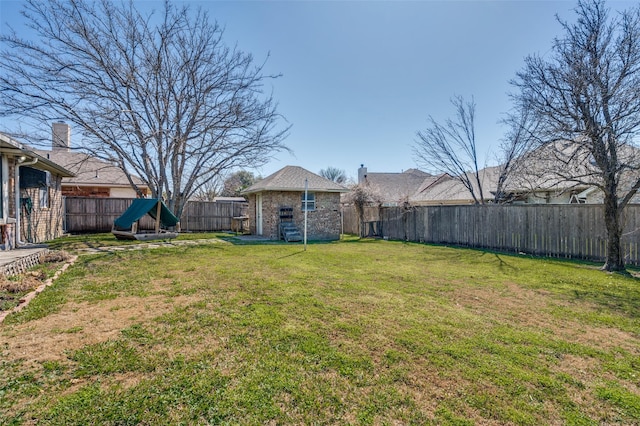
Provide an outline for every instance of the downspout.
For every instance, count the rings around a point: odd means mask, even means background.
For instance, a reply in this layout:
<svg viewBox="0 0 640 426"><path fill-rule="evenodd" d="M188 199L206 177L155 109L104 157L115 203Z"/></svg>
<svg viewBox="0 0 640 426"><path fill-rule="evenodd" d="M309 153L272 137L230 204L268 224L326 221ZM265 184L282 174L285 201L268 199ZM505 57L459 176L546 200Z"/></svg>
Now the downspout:
<svg viewBox="0 0 640 426"><path fill-rule="evenodd" d="M22 166L27 166L34 165L39 160L36 158L29 162L24 162L23 157L16 157L16 162L14 170L15 201L15 215L16 219L15 230L15 247L17 248L26 244L21 240L20 231L21 220L20 216L21 212L20 191L20 187L19 168Z"/></svg>

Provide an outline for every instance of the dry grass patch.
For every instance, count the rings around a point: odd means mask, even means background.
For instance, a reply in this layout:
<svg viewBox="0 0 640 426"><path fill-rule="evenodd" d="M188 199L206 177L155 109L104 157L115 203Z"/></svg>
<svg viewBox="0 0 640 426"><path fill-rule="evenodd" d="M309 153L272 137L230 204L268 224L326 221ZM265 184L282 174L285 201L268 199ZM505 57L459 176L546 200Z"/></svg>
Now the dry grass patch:
<svg viewBox="0 0 640 426"><path fill-rule="evenodd" d="M55 274L61 267L62 263L69 261L73 257L63 251L51 251L41 255L40 260L42 263L31 270L18 275L7 277L4 275L0 275L0 311L10 311L22 303L26 295L35 290L43 284Z"/></svg>
<svg viewBox="0 0 640 426"><path fill-rule="evenodd" d="M5 347L7 360L14 361L23 359L36 363L41 363L47 361L61 361L67 359L67 353L88 345L99 343L118 337L122 329L135 323L153 318L163 311L168 311L174 308L173 304L169 304L161 297L143 300L133 297L104 301L97 303L69 303L61 311L43 318L15 326L12 332L21 335L22 339L12 339L6 343Z"/></svg>
<svg viewBox="0 0 640 426"><path fill-rule="evenodd" d="M7 279L4 275L0 275L0 292L13 293L13 294L20 293L26 293L36 288L46 280L47 276L43 271L31 271L13 279Z"/></svg>
<svg viewBox="0 0 640 426"><path fill-rule="evenodd" d="M45 263L60 263L69 261L72 257L72 255L64 250L56 250L54 251L49 251L45 253L42 257L41 261Z"/></svg>

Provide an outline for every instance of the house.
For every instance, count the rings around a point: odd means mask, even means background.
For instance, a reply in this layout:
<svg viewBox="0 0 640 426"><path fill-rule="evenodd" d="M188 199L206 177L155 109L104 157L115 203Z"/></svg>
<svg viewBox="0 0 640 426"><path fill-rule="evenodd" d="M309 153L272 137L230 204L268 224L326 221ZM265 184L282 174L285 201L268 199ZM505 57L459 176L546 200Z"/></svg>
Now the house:
<svg viewBox="0 0 640 426"><path fill-rule="evenodd" d="M514 170L508 177L503 188L503 194L501 202L512 204L545 204L596 203L602 202L601 192L593 186L581 185L548 178L545 173L539 170L540 163L530 163L527 167ZM472 204L476 202L467 187L459 180L445 174L433 182L427 181L425 186L418 190L409 197L409 204L414 206L425 205L459 205ZM502 166L490 166L477 171L479 177L476 181L476 173L470 173L469 176L474 192L480 203L480 189L482 189L482 203L494 203Z"/></svg>
<svg viewBox="0 0 640 426"><path fill-rule="evenodd" d="M362 165L358 170L358 184L367 187L382 206L400 206L409 201L411 196L428 182L433 183L441 177L432 175L417 169L410 169L400 173L383 173L377 172L369 173L366 166Z"/></svg>
<svg viewBox="0 0 640 426"><path fill-rule="evenodd" d="M579 144L568 141L559 140L536 149L515 160L511 171L507 176L503 186L500 202L515 204L598 204L603 202L603 195L596 185L601 180L590 160L590 153ZM358 174L360 183L365 183L375 191L383 206L398 206L406 202L411 205L457 205L472 204L476 202L469 191L460 180L446 174L435 176L411 169L403 173L367 173L367 169L361 166ZM478 170L479 185L474 172L469 174L475 195L479 197L482 188L483 203L491 203L495 201L498 184L503 166L492 166ZM634 164L640 155L640 151L632 147L619 150L619 161ZM630 187L637 179L637 172L630 167L621 177L619 187L623 191L628 191ZM631 202L640 202L639 194Z"/></svg>
<svg viewBox="0 0 640 426"><path fill-rule="evenodd" d="M282 227L291 226L301 234L303 233L305 209L307 214L307 238L311 240L335 240L340 238L341 228L340 194L349 191L345 187L300 167L294 166L287 166L259 181L242 192L248 198L249 208L249 227L252 234L266 237L275 240L283 238ZM305 200L305 187L307 195Z"/></svg>
<svg viewBox="0 0 640 426"><path fill-rule="evenodd" d="M138 194L134 190L125 173L118 167L108 162L103 161L80 152L73 152L71 148L71 130L69 125L61 122L53 123L52 136L52 151L40 150L36 151L42 156L62 166L73 173L74 177L65 177L62 181L62 195L72 197L99 197L122 198L137 198ZM139 177L133 176L133 181L145 197L151 193L149 188Z"/></svg>
<svg viewBox="0 0 640 426"><path fill-rule="evenodd" d="M596 186L600 181L599 173L590 162L591 154L580 144L564 140L558 140L539 147L525 154L516 160L513 171L509 175L508 181L505 187L505 196L510 203L519 204L601 204L603 200L603 194ZM625 173L625 178L620 181L619 189L623 189L629 182L630 175ZM619 153L622 162L626 150L622 149Z"/></svg>
<svg viewBox="0 0 640 426"><path fill-rule="evenodd" d="M458 192L451 177L445 173L438 175L433 175L417 169L409 169L400 173L376 172L369 173L366 167L362 164L358 171L358 184L367 187L380 206L394 207L408 204L428 204L432 201L429 197L433 196L439 199L446 199L451 190ZM430 191L438 185L439 191ZM442 204L442 202L433 200L433 204Z"/></svg>
<svg viewBox="0 0 640 426"><path fill-rule="evenodd" d="M30 149L7 135L0 133L0 174L1 178L0 195L0 228L2 248L6 250L28 243L36 243L49 240L61 236L63 232L62 179L75 176L71 171Z"/></svg>
<svg viewBox="0 0 640 426"><path fill-rule="evenodd" d="M475 201L468 188L466 188L460 180L445 174L440 176L436 181L428 182L409 197L409 203L412 205L455 205L474 204ZM478 171L479 180L475 178L475 173L469 174L474 193L478 199L482 188L482 194L483 202L487 203L493 201L495 197L495 192L500 171L498 167L489 167ZM478 185L477 180L481 183Z"/></svg>

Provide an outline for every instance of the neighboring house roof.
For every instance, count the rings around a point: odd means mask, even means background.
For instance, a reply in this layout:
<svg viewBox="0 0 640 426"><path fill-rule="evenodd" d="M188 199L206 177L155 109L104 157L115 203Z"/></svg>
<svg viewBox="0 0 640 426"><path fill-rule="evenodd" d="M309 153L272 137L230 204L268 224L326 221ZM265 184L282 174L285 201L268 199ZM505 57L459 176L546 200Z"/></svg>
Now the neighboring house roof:
<svg viewBox="0 0 640 426"><path fill-rule="evenodd" d="M600 172L592 163L592 156L582 143L563 140L559 140L544 145L514 160L513 167L507 176L502 189L504 199L514 201L522 200L527 196L548 198L564 194L567 202L574 199L579 202L601 202L596 184L601 184ZM403 173L367 173L366 167L362 166L359 170L359 183L368 185L383 204L400 204L406 201L412 204L430 205L451 204L472 204L474 200L469 190L456 178L445 174L433 176L415 169L410 169ZM640 173L634 168L640 158L640 149L629 145L619 147L618 158L621 164L628 164L627 170L620 175L619 191L627 191L640 179ZM478 173L483 196L485 202L494 200L503 166L494 166L481 169ZM479 197L480 191L474 173L470 175L475 195ZM632 200L640 203L640 194Z"/></svg>
<svg viewBox="0 0 640 426"><path fill-rule="evenodd" d="M42 156L46 156L53 161L62 165L75 173L75 176L64 180L63 184L71 184L79 186L125 187L131 186L125 173L119 168L107 162L91 157L85 153L73 152L62 150L55 150L53 151L38 151ZM139 177L134 176L133 180L135 184L142 188L148 188Z"/></svg>
<svg viewBox="0 0 640 426"><path fill-rule="evenodd" d="M343 186L298 166L287 166L259 181L242 191L243 194L248 194L269 191L293 191L297 192L305 190L305 179L307 182L307 187L308 191L319 192L333 192L337 193L348 192L349 190Z"/></svg>
<svg viewBox="0 0 640 426"><path fill-rule="evenodd" d="M536 196L547 193L564 194L570 194L572 199L601 203L603 194L599 188L603 183L602 171L597 168L588 146L578 141L557 140L543 145L519 158L515 166L515 172L511 173L505 189L515 195L528 194ZM623 196L632 189L640 177L640 173L637 168L640 157L640 148L629 144L620 144L617 148L617 159L619 167L618 195ZM640 202L640 195L636 194L632 200L633 204Z"/></svg>
<svg viewBox="0 0 640 426"><path fill-rule="evenodd" d="M590 153L580 144L562 140L558 140L544 145L527 153L515 160L505 189L514 193L521 192L552 191L560 192L579 187L586 187L596 183L597 170L589 163Z"/></svg>
<svg viewBox="0 0 640 426"><path fill-rule="evenodd" d="M463 185L459 179L453 178L447 175L441 175L439 179L424 189L415 193L410 199L410 203L421 204L470 204L474 202L473 198L469 190ZM489 167L479 171L478 173L484 200L492 200L497 183L500 171L500 167ZM479 197L480 189L476 182L475 173L470 176L476 197Z"/></svg>
<svg viewBox="0 0 640 426"><path fill-rule="evenodd" d="M358 182L361 184L366 184L371 190L375 191L376 195L382 203L401 203L409 200L410 197L424 185L427 185L426 181L433 182L437 177L416 169L410 169L400 173L366 173L364 176L364 182Z"/></svg>
<svg viewBox="0 0 640 426"><path fill-rule="evenodd" d="M451 176L446 173L441 173L443 174L426 177L422 183L415 193L410 197L410 199L417 196L431 187L443 181L451 179Z"/></svg>
<svg viewBox="0 0 640 426"><path fill-rule="evenodd" d="M27 163L37 159L36 164L27 164L29 167L47 171L56 175L67 178L75 177L75 174L59 163L55 162L35 151L27 148L26 146L16 141L7 135L0 132L0 152L10 154L12 154L17 157L25 157Z"/></svg>

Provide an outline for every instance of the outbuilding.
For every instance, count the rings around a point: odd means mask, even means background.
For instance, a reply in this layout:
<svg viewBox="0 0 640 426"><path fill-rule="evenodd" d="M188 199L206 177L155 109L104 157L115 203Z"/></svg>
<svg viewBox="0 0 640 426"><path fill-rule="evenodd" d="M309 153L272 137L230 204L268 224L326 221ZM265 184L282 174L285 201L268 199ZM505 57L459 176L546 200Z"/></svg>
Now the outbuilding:
<svg viewBox="0 0 640 426"><path fill-rule="evenodd" d="M341 228L340 194L349 191L345 187L330 180L297 166L287 166L247 188L243 193L248 199L249 207L249 225L251 234L265 237L274 240L284 239L288 241L295 241L304 233L304 215L306 209L307 217L307 240L336 240L340 238ZM305 200L305 186L307 196Z"/></svg>

